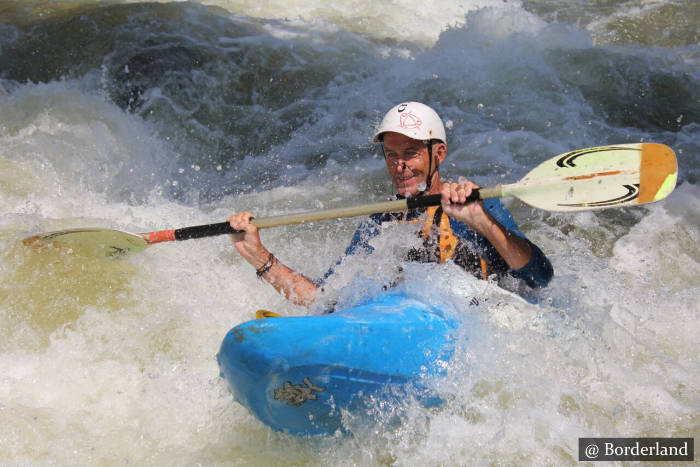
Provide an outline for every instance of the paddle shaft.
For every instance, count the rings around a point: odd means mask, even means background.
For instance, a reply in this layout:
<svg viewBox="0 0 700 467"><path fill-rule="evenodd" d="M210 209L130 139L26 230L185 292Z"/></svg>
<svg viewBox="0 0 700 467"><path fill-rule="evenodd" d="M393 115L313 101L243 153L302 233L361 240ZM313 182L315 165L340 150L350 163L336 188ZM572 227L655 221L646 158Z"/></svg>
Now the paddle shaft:
<svg viewBox="0 0 700 467"><path fill-rule="evenodd" d="M660 143L631 143L625 144L581 149L558 155L540 164L525 175L519 182L474 190L467 202L483 199L511 196L535 208L553 211L568 212L645 204L663 199L674 190L677 179L677 159L672 149ZM108 251L140 251L149 244L236 233L226 221L221 223L196 226L139 234L96 228L71 229L32 236L23 241L32 245L58 242L77 245L83 242L110 247ZM357 206L253 219L250 223L262 228L390 212L398 212L441 204L440 194Z"/></svg>
<svg viewBox="0 0 700 467"><path fill-rule="evenodd" d="M251 223L259 228L266 228L335 219L368 215L378 213L397 212L438 205L441 203L441 195L430 195L421 197L402 199L384 202L368 204L358 206L305 212L293 214L251 219ZM168 241L179 241L241 232L232 228L228 222L215 223L147 233L141 234L150 244ZM500 185L492 188L475 189L467 200L468 202L501 196L502 191Z"/></svg>

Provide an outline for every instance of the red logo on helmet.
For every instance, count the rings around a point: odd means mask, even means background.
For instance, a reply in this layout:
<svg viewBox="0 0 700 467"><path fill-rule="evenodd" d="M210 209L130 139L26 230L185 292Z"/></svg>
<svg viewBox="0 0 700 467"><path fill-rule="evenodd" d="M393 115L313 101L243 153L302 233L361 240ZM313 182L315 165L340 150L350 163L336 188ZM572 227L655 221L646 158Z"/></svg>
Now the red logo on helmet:
<svg viewBox="0 0 700 467"><path fill-rule="evenodd" d="M419 117L413 114L409 111L408 113L402 114L400 116L400 127L409 130L418 129L419 131L423 122Z"/></svg>

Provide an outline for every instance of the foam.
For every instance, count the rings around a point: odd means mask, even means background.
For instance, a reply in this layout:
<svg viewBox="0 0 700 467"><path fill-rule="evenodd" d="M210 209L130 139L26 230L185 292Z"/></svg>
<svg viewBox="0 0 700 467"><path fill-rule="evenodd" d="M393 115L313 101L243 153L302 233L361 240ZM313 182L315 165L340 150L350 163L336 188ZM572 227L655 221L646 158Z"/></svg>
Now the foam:
<svg viewBox="0 0 700 467"><path fill-rule="evenodd" d="M312 95L270 112L283 124L313 115L262 154L251 153L216 171L188 155L200 146L181 133L176 143L158 126L172 123L166 117L123 110L109 99L109 74L100 70L47 83L3 82L0 97L0 319L0 458L21 464L173 463L244 464L415 464L513 463L563 464L576 462L577 437L636 433L688 435L697 425L698 390L696 313L700 219L696 175L697 125L687 124L677 132L611 125L561 72L567 68L561 57L578 57L589 67L629 52L594 49L590 35L505 6L474 12L475 3L433 16L417 15L383 4L370 14L403 28L396 41L423 28L422 46L387 42L372 49L376 37L347 31L317 4L292 4L259 15L294 18L265 25L272 34L320 57L315 64L339 57L333 41L341 36L370 50L354 61L328 83L308 85ZM253 268L236 255L227 236L151 246L143 253L115 261L83 257L58 250L39 253L25 250L19 240L35 232L90 225L140 232L221 221L239 209L261 216L379 201L390 194L382 161L368 144L372 126L396 101L417 96L432 101L452 122L447 173L503 182L514 181L540 160L574 148L606 143L658 139L680 149L681 184L667 200L649 207L594 213L558 214L535 211L515 201L506 201L522 228L552 258L556 276L531 302L464 274L454 265L405 265L404 286L417 296L446 301L451 311L477 321L484 332L476 335L465 329L446 379L436 383L447 401L440 409L426 409L411 401L392 409L404 422L397 427L388 417L373 427L351 425L355 437L305 441L269 431L235 403L219 376L214 356L225 333L263 307L291 316L319 312L293 306L256 278ZM261 233L266 246L284 262L313 278L323 274L349 243L356 219L269 229ZM329 283L327 298L347 303L380 287L387 270L389 239L376 239L384 253L346 261ZM676 51L644 50L646 71L651 75L670 60L683 72ZM204 196L209 184L227 187L212 197ZM461 18L465 26L443 30ZM252 35L253 46L268 40ZM346 16L349 4L336 7Z"/></svg>

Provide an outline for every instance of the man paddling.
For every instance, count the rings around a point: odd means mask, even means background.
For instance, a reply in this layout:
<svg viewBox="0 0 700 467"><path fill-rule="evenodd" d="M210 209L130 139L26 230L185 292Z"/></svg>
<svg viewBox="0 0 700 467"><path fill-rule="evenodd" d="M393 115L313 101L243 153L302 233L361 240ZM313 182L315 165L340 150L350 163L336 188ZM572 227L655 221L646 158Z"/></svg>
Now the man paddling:
<svg viewBox="0 0 700 467"><path fill-rule="evenodd" d="M425 262L443 262L451 260L468 272L484 279L495 274L500 283L508 284L510 289L544 287L552 277L553 271L549 261L539 248L527 239L518 229L510 214L497 199L464 203L476 186L466 179L454 184L440 179L439 168L447 155L446 136L442 120L432 108L418 102L408 102L397 105L388 112L375 132L374 140L382 148L390 177L399 197L414 197L431 194L442 194L442 206L404 213L374 214L357 228L346 255L373 251L370 240L380 234L379 225L388 222L417 222L421 224L420 233L423 247L413 248L401 259ZM235 248L256 270L258 277L266 280L278 291L297 304L308 306L318 298L320 285L333 272L333 268L321 279L315 282L286 266L264 247L260 239L257 227L250 223L251 213L244 210L227 219L232 228L243 232L232 236Z"/></svg>

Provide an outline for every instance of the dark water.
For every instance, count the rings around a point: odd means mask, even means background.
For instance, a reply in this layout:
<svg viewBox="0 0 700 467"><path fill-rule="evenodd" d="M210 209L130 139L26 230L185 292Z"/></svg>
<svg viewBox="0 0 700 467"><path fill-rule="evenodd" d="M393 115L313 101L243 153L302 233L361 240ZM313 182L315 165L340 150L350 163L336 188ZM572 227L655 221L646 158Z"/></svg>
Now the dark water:
<svg viewBox="0 0 700 467"><path fill-rule="evenodd" d="M616 142L654 140L668 144L680 152L697 153L697 127L700 115L697 57L697 30L688 30L684 23L675 24L673 48L666 47L668 39L628 41L621 37L606 45L594 46L590 34L567 24L589 24L623 8L611 1L592 11L587 3L572 3L562 10L544 2L525 2L524 7L546 20L560 19L563 23L540 23L536 17L513 27L515 12L507 9L470 12L464 25L446 30L434 44L426 45L339 29L308 30L312 25L281 20L264 20L194 3L139 4L79 3L39 16L22 13L21 3L6 2L0 69L5 88L11 89L21 83L79 79L96 74L96 89L125 111L141 116L187 162L201 166L197 176L170 174L179 181L180 190L199 190L206 198L289 182L320 171L330 159L344 166L368 159L372 152L368 136L382 111L406 96L431 103L454 124L448 132L452 148L470 151L469 167L484 172L510 164L519 176L525 167L551 151ZM689 2L658 7L680 19L696 13ZM693 157L683 160L682 180L697 181L697 162ZM617 18L602 29L614 29L623 18L640 24L653 12ZM494 135L504 143L492 152ZM242 160L256 157L255 170Z"/></svg>

